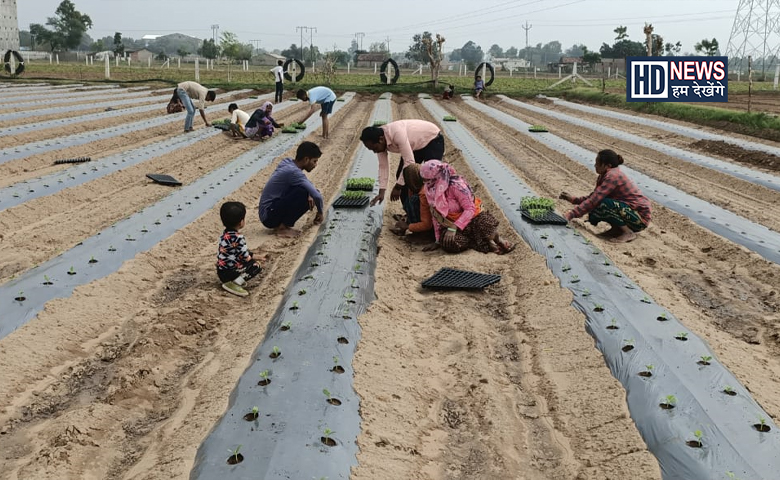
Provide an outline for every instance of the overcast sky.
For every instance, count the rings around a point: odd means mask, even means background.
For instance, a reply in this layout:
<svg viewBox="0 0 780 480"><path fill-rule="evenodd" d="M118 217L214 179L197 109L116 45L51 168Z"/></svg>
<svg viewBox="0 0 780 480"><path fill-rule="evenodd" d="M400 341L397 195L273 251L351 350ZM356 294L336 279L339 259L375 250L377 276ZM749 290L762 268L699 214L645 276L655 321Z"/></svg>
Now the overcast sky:
<svg viewBox="0 0 780 480"><path fill-rule="evenodd" d="M260 47L269 50L286 48L301 41L299 26L315 27L314 42L322 50L347 49L357 32L364 32L363 47L389 38L392 52L406 51L414 34L426 30L446 36L445 52L460 47L470 39L487 51L494 43L504 48L525 46L525 23L529 23L528 40L531 45L559 40L565 49L576 43L597 51L601 43L614 41L614 28L619 25L627 26L630 40L643 41L643 23L650 22L666 42L682 41L684 52L693 52L693 45L704 38L716 38L725 52L739 0L390 0L382 2L371 0L73 0L78 10L89 15L95 26L87 33L95 39L120 31L126 37L139 38L147 34L165 34L178 32L200 38L212 38L212 25L219 25L219 32L228 31L236 33L242 41L261 40ZM30 23L45 23L46 17L52 16L61 0L19 0L17 4L20 29L27 29Z"/></svg>

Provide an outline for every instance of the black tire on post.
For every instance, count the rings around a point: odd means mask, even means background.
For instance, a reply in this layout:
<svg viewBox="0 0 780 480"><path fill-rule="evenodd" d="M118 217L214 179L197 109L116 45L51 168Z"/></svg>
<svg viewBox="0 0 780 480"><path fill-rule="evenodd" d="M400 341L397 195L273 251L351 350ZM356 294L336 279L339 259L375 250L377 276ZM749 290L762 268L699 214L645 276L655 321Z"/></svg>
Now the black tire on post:
<svg viewBox="0 0 780 480"><path fill-rule="evenodd" d="M23 73L25 69L24 61L22 55L17 51L9 50L5 52L3 60L4 60L4 69L7 73L12 75L17 76ZM11 66L10 62L11 56L12 54L16 60L17 65L15 71L11 72Z"/></svg>
<svg viewBox="0 0 780 480"><path fill-rule="evenodd" d="M386 84L388 79L387 74L388 65L392 65L394 69L394 74L390 82L392 84L396 84L400 76L400 71L397 62L390 58L382 62L380 69L380 79L381 83Z"/></svg>
<svg viewBox="0 0 780 480"><path fill-rule="evenodd" d="M305 72L305 68L304 64L300 61L296 59L287 59L283 66L284 74L284 78L289 81L292 81L292 77L288 72L288 68L293 61L297 64L299 71L296 76L295 79L296 82L300 82L304 78Z"/></svg>
<svg viewBox="0 0 780 480"><path fill-rule="evenodd" d="M481 62L483 63L479 64L475 71L475 81L476 77L481 75L480 73L482 70L483 66L486 66L486 70L488 70L490 79L486 80L483 78L486 87L490 86L493 82L495 77L495 72L494 68L491 64L486 62Z"/></svg>

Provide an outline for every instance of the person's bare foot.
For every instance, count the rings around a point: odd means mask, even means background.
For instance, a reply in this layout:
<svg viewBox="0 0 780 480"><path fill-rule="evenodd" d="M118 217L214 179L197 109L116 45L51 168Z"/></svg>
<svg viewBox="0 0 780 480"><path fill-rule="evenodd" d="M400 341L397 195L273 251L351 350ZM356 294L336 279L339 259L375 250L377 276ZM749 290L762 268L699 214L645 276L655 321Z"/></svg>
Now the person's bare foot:
<svg viewBox="0 0 780 480"><path fill-rule="evenodd" d="M610 242L615 243L626 243L635 240L637 236L634 232L630 231L629 232L623 233L615 237L609 239Z"/></svg>
<svg viewBox="0 0 780 480"><path fill-rule="evenodd" d="M277 236L285 238L293 238L300 235L301 231L293 228L288 227L284 225L281 225L274 230Z"/></svg>
<svg viewBox="0 0 780 480"><path fill-rule="evenodd" d="M597 237L602 238L608 239L620 236L624 233L622 229L618 227L612 227L612 228L604 232L602 232L598 234L596 234Z"/></svg>

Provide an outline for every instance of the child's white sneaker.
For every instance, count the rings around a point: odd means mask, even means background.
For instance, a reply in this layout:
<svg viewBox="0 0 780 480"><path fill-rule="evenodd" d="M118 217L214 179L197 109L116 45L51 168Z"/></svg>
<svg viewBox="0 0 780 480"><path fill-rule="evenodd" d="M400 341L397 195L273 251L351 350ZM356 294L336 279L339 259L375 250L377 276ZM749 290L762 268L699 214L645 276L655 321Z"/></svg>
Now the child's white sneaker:
<svg viewBox="0 0 780 480"><path fill-rule="evenodd" d="M222 284L222 288L230 293L241 297L245 297L250 294L241 286L232 281L228 282Z"/></svg>
<svg viewBox="0 0 780 480"><path fill-rule="evenodd" d="M246 284L246 280L245 279L244 274L240 274L239 276L235 278L232 282L239 286L243 286Z"/></svg>

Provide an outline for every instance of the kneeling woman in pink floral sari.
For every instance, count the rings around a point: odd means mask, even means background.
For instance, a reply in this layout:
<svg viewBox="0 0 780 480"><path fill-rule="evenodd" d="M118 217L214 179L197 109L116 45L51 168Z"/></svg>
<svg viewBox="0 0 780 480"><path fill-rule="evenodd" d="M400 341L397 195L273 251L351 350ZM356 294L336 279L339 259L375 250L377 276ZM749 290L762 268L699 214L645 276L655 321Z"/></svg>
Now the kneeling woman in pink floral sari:
<svg viewBox="0 0 780 480"><path fill-rule="evenodd" d="M430 160L420 165L420 173L425 183L425 192L430 206L436 240L435 244L425 247L423 251L431 251L440 247L448 253L459 253L470 248L483 253L493 252L499 254L504 254L513 250L515 246L498 235L498 220L488 212L482 210L482 201L476 197L468 184L449 164L436 160Z"/></svg>

